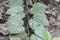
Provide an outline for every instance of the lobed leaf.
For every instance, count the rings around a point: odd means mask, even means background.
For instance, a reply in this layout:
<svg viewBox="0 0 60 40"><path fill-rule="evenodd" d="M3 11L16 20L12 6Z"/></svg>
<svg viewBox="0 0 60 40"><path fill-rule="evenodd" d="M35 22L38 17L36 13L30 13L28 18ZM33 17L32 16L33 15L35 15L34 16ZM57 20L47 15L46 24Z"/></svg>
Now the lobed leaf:
<svg viewBox="0 0 60 40"><path fill-rule="evenodd" d="M38 26L41 24L38 24L35 20L31 19L29 20L29 24L31 28L31 29L36 30L34 29L39 29L37 28L41 26Z"/></svg>
<svg viewBox="0 0 60 40"><path fill-rule="evenodd" d="M11 25L15 26L19 26L23 25L24 22L20 19L21 20L15 19L17 20L11 19L9 19L9 21L8 19L6 23L9 27Z"/></svg>
<svg viewBox="0 0 60 40"><path fill-rule="evenodd" d="M34 33L41 38L44 39L44 32L43 28L41 28L36 30L35 29Z"/></svg>
<svg viewBox="0 0 60 40"><path fill-rule="evenodd" d="M16 26L8 26L7 29L10 33L11 34L17 34L21 33L25 31L25 28L21 26L20 27Z"/></svg>
<svg viewBox="0 0 60 40"><path fill-rule="evenodd" d="M32 6L34 7L30 9L30 13L33 14L43 14L45 9L47 6L41 3L36 3Z"/></svg>
<svg viewBox="0 0 60 40"><path fill-rule="evenodd" d="M7 10L6 14L20 14L24 11L23 7L19 6L15 6L11 7L11 8Z"/></svg>
<svg viewBox="0 0 60 40"><path fill-rule="evenodd" d="M33 19L39 23L40 24L45 25L43 26L48 26L49 24L49 23L45 15L43 14L37 14L33 16Z"/></svg>
<svg viewBox="0 0 60 40"><path fill-rule="evenodd" d="M21 13L23 14L18 14L14 16L8 18L10 19L7 19L7 23L6 21L8 31L12 34L17 34L22 32L26 29L23 27L23 23L24 23L22 19L25 15L26 14Z"/></svg>

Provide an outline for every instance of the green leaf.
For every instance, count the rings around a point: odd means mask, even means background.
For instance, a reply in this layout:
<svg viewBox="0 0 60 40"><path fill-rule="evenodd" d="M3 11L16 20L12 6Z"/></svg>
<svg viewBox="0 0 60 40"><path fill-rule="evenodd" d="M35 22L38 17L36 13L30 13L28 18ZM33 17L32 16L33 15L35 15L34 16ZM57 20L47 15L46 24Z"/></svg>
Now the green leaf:
<svg viewBox="0 0 60 40"><path fill-rule="evenodd" d="M41 38L40 38L33 34L33 35L30 36L30 40L41 40Z"/></svg>
<svg viewBox="0 0 60 40"><path fill-rule="evenodd" d="M44 40L51 40L51 34L46 30L45 29L44 36Z"/></svg>
<svg viewBox="0 0 60 40"><path fill-rule="evenodd" d="M2 17L2 13L0 13L0 20Z"/></svg>
<svg viewBox="0 0 60 40"><path fill-rule="evenodd" d="M38 24L35 20L31 19L29 20L29 24L31 28L31 29L35 30L36 28L37 30L40 24Z"/></svg>
<svg viewBox="0 0 60 40"><path fill-rule="evenodd" d="M54 37L53 40L60 40L60 37Z"/></svg>
<svg viewBox="0 0 60 40"><path fill-rule="evenodd" d="M40 24L34 20L32 18L29 22L29 24L31 28L32 29L33 29L35 34L42 38L44 38L44 28L42 24ZM39 32L39 30L40 30L40 31Z"/></svg>
<svg viewBox="0 0 60 40"><path fill-rule="evenodd" d="M44 39L44 32L43 28L41 28L36 30L35 29L34 33L41 38Z"/></svg>
<svg viewBox="0 0 60 40"><path fill-rule="evenodd" d="M43 26L48 26L49 24L49 23L45 15L43 14L35 14L33 17L33 19L39 23L40 24L45 25Z"/></svg>
<svg viewBox="0 0 60 40"><path fill-rule="evenodd" d="M36 21L34 19L30 19L29 22L30 27L34 30L39 29L42 27L44 29L42 24L40 24Z"/></svg>
<svg viewBox="0 0 60 40"><path fill-rule="evenodd" d="M11 25L15 26L19 26L23 25L24 22L20 19L21 20L15 19L16 20L12 19L8 19L6 23L8 26Z"/></svg>
<svg viewBox="0 0 60 40"><path fill-rule="evenodd" d="M12 34L16 34L20 33L24 31L23 23L24 23L22 19L25 15L21 14L16 14L18 15L13 16L6 20L8 21L6 23L8 31Z"/></svg>
<svg viewBox="0 0 60 40"><path fill-rule="evenodd" d="M21 0L10 0L10 1L9 5L12 6L18 6L16 5L22 6L23 5L23 1Z"/></svg>
<svg viewBox="0 0 60 40"><path fill-rule="evenodd" d="M6 24L9 25L20 26L24 24L22 23L24 23L22 19L25 15L21 14L11 17L8 19L7 20Z"/></svg>
<svg viewBox="0 0 60 40"><path fill-rule="evenodd" d="M25 28L21 26L22 27L14 26L8 26L7 29L10 33L11 34L17 34L21 33L25 31Z"/></svg>
<svg viewBox="0 0 60 40"><path fill-rule="evenodd" d="M45 9L47 6L41 3L36 3L32 6L34 7L30 9L30 13L33 14L43 14Z"/></svg>
<svg viewBox="0 0 60 40"><path fill-rule="evenodd" d="M13 13L17 14L21 14L24 10L23 7L19 6L15 6L11 7L11 8L7 10L6 14L15 14Z"/></svg>

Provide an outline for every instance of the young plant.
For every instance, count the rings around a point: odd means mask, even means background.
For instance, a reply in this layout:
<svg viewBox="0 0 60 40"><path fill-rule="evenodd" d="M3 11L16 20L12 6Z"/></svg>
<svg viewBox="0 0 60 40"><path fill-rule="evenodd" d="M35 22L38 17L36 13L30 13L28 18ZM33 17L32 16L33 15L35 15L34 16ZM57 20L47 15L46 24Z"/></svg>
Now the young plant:
<svg viewBox="0 0 60 40"><path fill-rule="evenodd" d="M31 33L31 35L28 40L45 40L45 35L46 37L45 32L44 26L48 26L49 24L48 20L47 19L45 13L44 15L44 11L47 6L41 3L35 3L31 9L30 8L30 13L34 15L33 16L29 21L28 19L30 27L33 31L35 33ZM22 11L24 11L23 7L22 3L23 5L23 1L21 0L11 0L9 4L10 6L11 7L7 10L6 14L12 15L7 19L6 26L7 24L7 30L8 30L10 34L17 34L21 33L25 31L25 27L24 29L23 24L24 23L22 19L25 17L25 13ZM49 35L49 34L48 33L48 35Z"/></svg>

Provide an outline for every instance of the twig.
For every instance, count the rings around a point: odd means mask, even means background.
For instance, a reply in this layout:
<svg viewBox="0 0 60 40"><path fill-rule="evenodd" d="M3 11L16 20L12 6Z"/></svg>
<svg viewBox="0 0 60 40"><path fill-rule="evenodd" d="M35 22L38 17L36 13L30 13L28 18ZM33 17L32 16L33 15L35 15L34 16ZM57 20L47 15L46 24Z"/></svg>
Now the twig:
<svg viewBox="0 0 60 40"><path fill-rule="evenodd" d="M29 11L27 1L29 0L26 0L26 10L27 20L29 20L28 9ZM27 21L27 29L28 35L28 37L30 33L29 30L29 26L28 25L29 25Z"/></svg>

